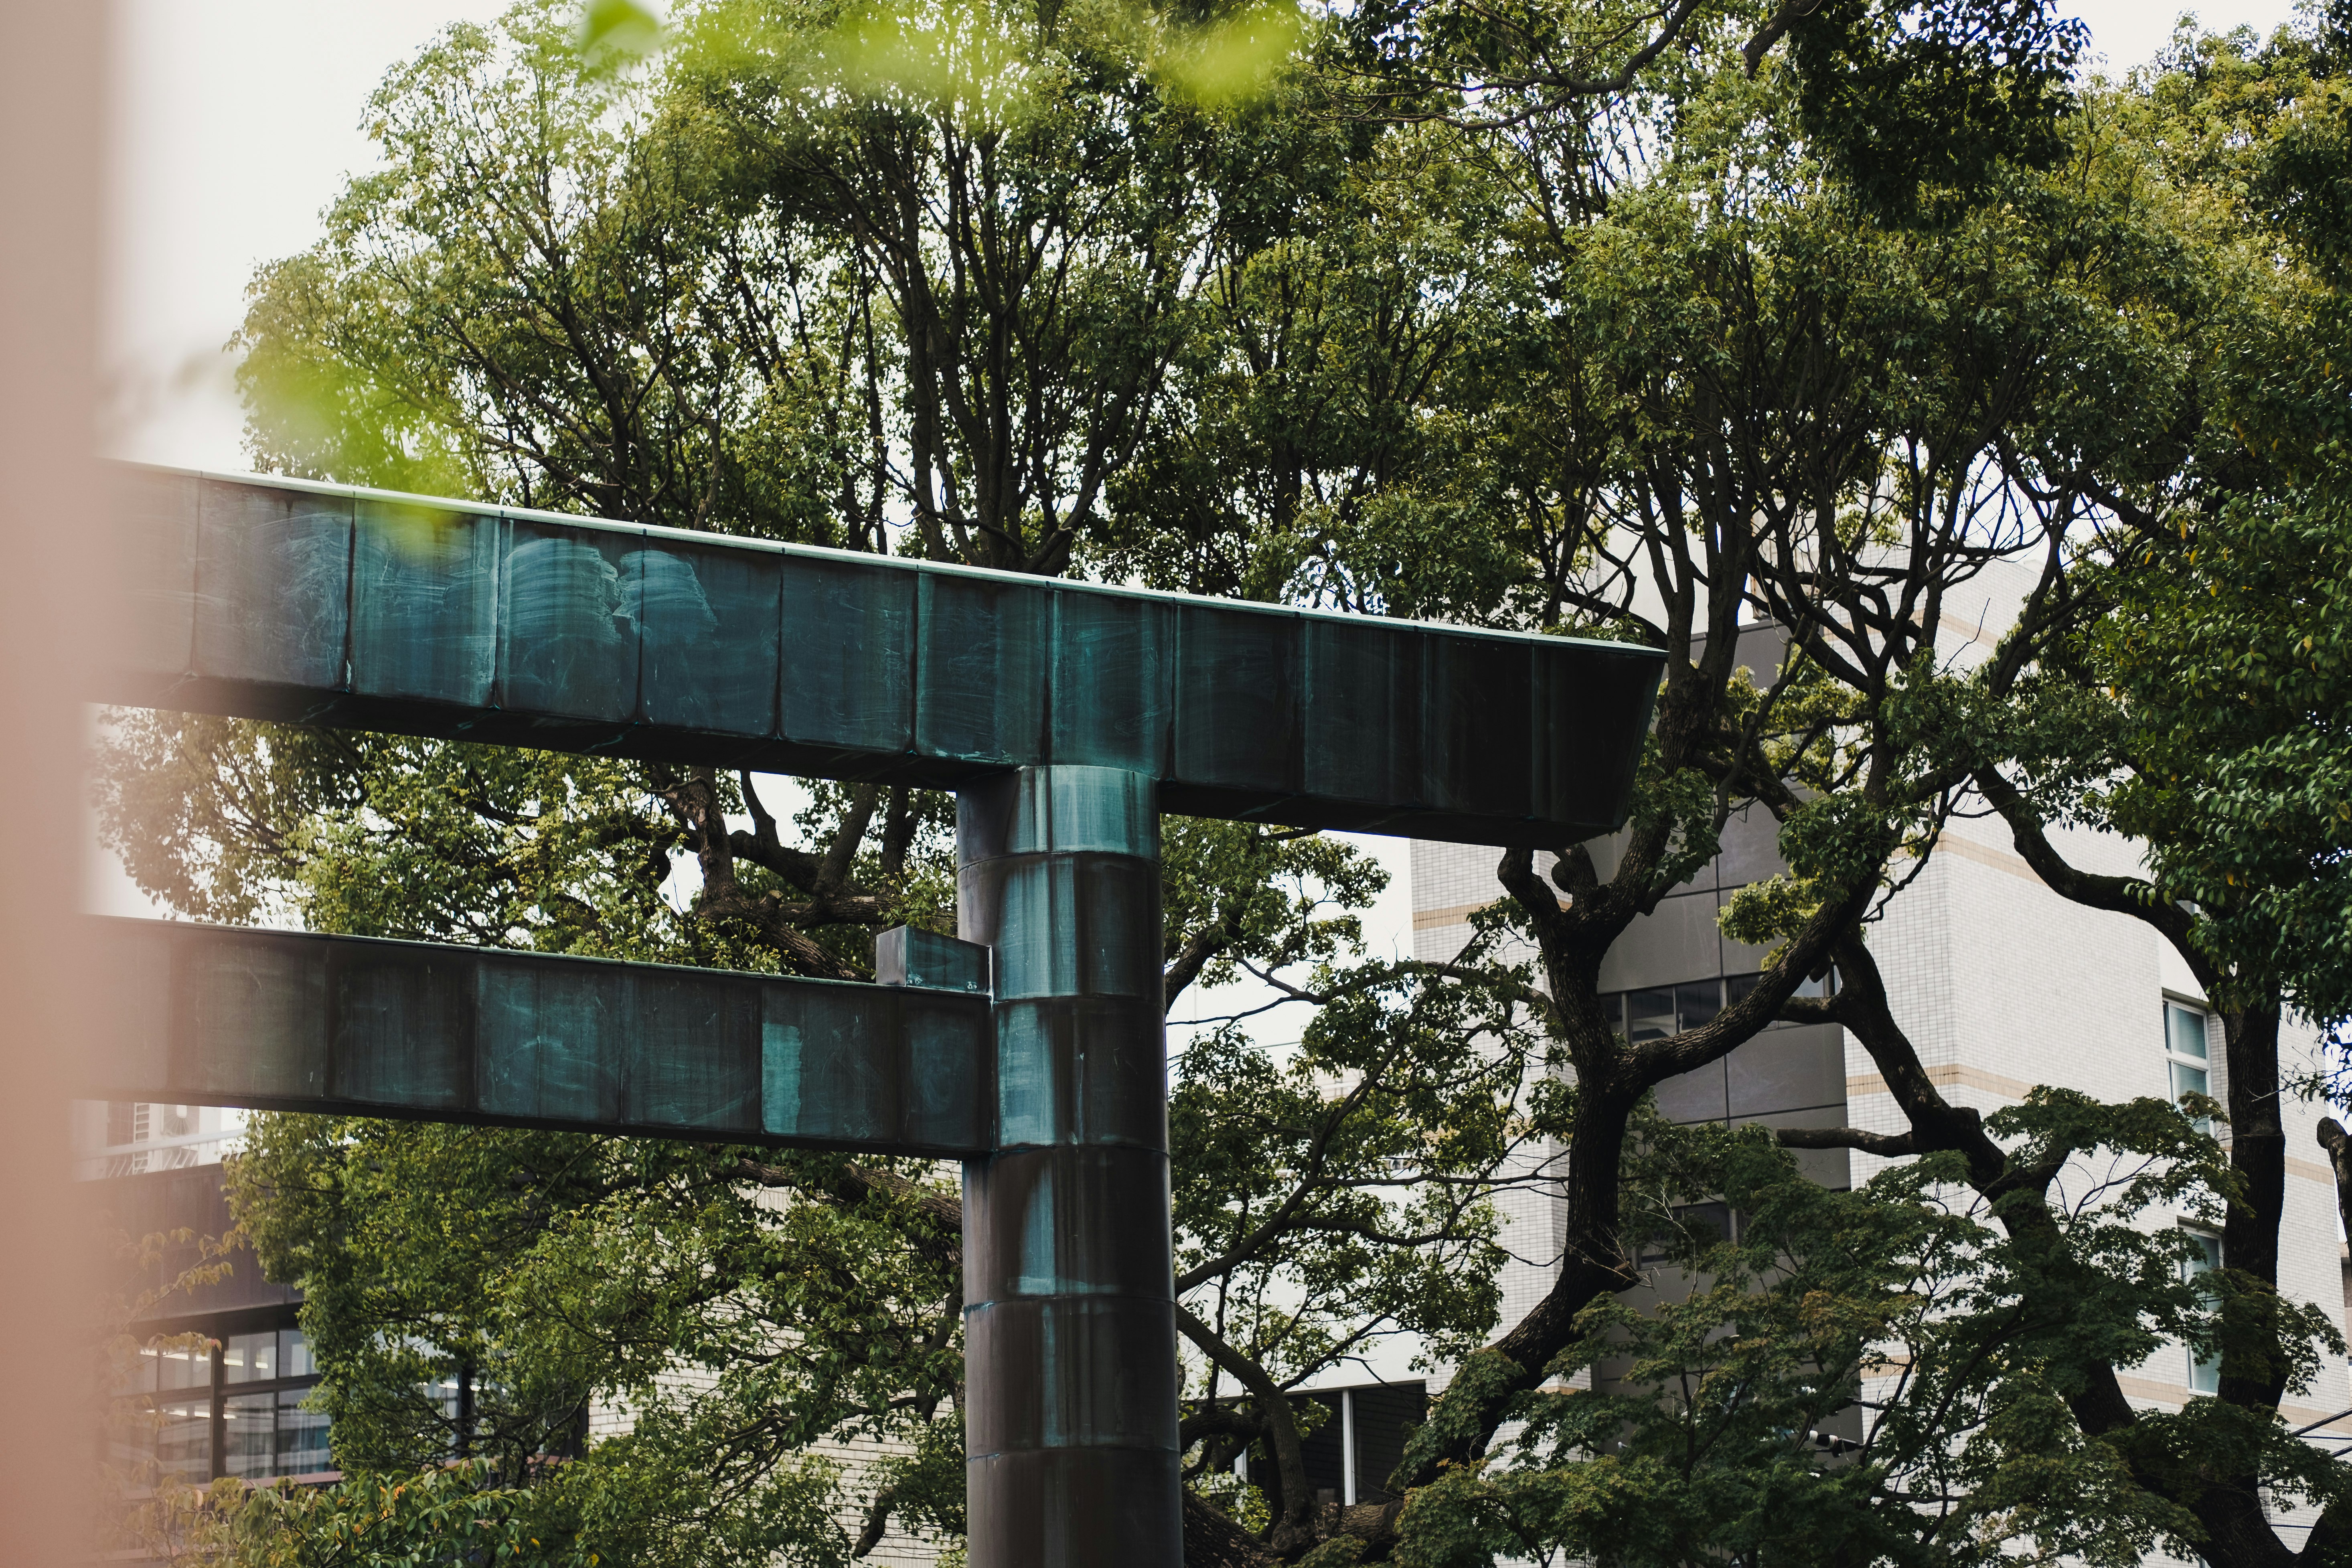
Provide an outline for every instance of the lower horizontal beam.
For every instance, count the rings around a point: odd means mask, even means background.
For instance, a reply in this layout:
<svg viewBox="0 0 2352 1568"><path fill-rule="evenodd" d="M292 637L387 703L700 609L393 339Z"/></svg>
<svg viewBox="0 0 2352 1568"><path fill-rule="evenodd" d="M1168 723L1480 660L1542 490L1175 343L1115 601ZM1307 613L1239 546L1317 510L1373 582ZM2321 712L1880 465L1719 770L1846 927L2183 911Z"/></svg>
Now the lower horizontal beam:
<svg viewBox="0 0 2352 1568"><path fill-rule="evenodd" d="M994 1144L992 1039L987 994L805 980L445 945L133 920L94 921L108 975L101 1053L82 1075L85 1092L106 1099L562 1129L954 1158L982 1155Z"/></svg>

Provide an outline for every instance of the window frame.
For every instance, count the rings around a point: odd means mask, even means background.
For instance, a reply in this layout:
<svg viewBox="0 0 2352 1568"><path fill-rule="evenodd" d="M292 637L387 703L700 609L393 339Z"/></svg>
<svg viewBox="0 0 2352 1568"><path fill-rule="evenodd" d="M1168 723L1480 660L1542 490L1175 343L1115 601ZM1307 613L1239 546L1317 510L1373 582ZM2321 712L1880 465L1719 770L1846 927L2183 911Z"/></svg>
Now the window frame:
<svg viewBox="0 0 2352 1568"><path fill-rule="evenodd" d="M231 1380L226 1356L230 1340L272 1335L272 1371L278 1372L288 1359L289 1337L302 1338L299 1322L290 1310L256 1321L248 1313L190 1324L169 1332L159 1324L156 1335L202 1334L211 1342L204 1356L206 1376L173 1388L160 1385L165 1362L177 1359L171 1352L140 1351L150 1379L144 1386L125 1387L113 1397L118 1413L149 1427L152 1434L143 1444L160 1482L167 1474L199 1485L237 1473L252 1483L332 1472L280 1470L277 1466L280 1450L278 1411L289 1402L297 1404L322 1381L312 1355L301 1357L309 1371L289 1375ZM257 1475L231 1469L227 1430L231 1402L267 1399L271 1415L267 1470ZM170 1464L162 1453L162 1436L169 1427L162 1413L173 1405L202 1411L208 1454L201 1478L186 1463Z"/></svg>
<svg viewBox="0 0 2352 1568"><path fill-rule="evenodd" d="M2167 994L2161 1004L2162 1056L2165 1066L2168 1100L2178 1108L2182 1093L2196 1092L2212 1098L2210 1042L2212 1012L2203 1005ZM2200 1050L2194 1055L2176 1047L2174 1041L2174 1023L2176 1015L2197 1021ZM2191 1119L2197 1131L2210 1135L2215 1126L2209 1116ZM2181 1079L2184 1073L2195 1073L2200 1084L2192 1090L2182 1087Z"/></svg>
<svg viewBox="0 0 2352 1568"><path fill-rule="evenodd" d="M2201 1250L2202 1261L2183 1257L2180 1267L2185 1283L2225 1267L2221 1237L2200 1226L2184 1224L2176 1226L2183 1236L2196 1242ZM2181 1347L2185 1361L2184 1386L2192 1397L2200 1394L2218 1394L2221 1372L2219 1357L2208 1362L2200 1358L2193 1347L2184 1343Z"/></svg>

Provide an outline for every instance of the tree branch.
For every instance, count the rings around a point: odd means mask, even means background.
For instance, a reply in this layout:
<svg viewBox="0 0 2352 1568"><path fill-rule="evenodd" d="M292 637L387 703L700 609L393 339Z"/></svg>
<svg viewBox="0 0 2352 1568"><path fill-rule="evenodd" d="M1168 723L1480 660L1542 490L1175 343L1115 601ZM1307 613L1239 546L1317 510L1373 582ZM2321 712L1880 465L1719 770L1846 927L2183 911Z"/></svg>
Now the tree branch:
<svg viewBox="0 0 2352 1568"><path fill-rule="evenodd" d="M2161 898L2154 885L2144 879L2083 872L2067 862L2049 841L2040 814L2020 790L1993 766L1978 769L1972 775L1979 791L2010 827L2017 853L2054 893L2086 907L2125 914L2155 927L2180 954L2210 992L2221 979L2219 973L2190 940L2191 916L2179 905Z"/></svg>
<svg viewBox="0 0 2352 1568"><path fill-rule="evenodd" d="M1276 1554L1287 1554L1313 1545L1312 1498L1304 1468L1302 1445L1288 1399L1262 1366L1238 1352L1179 1301L1174 1307L1178 1329L1214 1363L1235 1377L1255 1400L1266 1422L1268 1439L1275 1451L1285 1511L1270 1531L1270 1544Z"/></svg>
<svg viewBox="0 0 2352 1568"><path fill-rule="evenodd" d="M1850 1127L1819 1129L1776 1129L1775 1137L1782 1148L1808 1150L1851 1149L1885 1157L1906 1156L1920 1152L1912 1133L1881 1134Z"/></svg>
<svg viewBox="0 0 2352 1568"><path fill-rule="evenodd" d="M2340 1214L2352 1225L2352 1135L2333 1117L2322 1119L2317 1130L2317 1141L2327 1152L2335 1179Z"/></svg>

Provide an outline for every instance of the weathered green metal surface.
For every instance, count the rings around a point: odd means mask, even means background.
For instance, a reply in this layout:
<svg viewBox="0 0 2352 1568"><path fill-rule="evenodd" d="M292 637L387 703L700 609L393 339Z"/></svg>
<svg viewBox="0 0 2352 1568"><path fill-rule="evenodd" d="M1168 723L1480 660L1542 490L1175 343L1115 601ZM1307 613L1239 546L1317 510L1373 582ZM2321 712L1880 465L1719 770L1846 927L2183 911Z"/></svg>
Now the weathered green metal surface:
<svg viewBox="0 0 2352 1568"><path fill-rule="evenodd" d="M961 935L994 952L998 1149L966 1164L964 1273L969 1555L975 1566L1116 1564L1119 1568L1181 1568L1181 1460L1170 1205L1158 820L1150 776L1115 768L1067 766L1024 770L971 784L959 795L959 923Z"/></svg>
<svg viewBox="0 0 2352 1568"><path fill-rule="evenodd" d="M991 988L991 953L987 947L913 927L900 926L878 933L875 940L876 979L883 984L917 986L970 993L987 993Z"/></svg>
<svg viewBox="0 0 2352 1568"><path fill-rule="evenodd" d="M289 481L122 467L115 514L139 611L136 637L92 696L127 703L941 788L1020 765L1114 767L1157 779L1159 810L1499 845L1558 846L1612 829L1622 821L1662 658L1650 649L1197 599Z"/></svg>
<svg viewBox="0 0 2352 1568"><path fill-rule="evenodd" d="M83 1088L91 1097L596 1131L971 1159L994 1146L993 1039L986 993L845 984L449 946L146 921L98 919L94 936L116 983L106 997L108 1055L87 1065Z"/></svg>

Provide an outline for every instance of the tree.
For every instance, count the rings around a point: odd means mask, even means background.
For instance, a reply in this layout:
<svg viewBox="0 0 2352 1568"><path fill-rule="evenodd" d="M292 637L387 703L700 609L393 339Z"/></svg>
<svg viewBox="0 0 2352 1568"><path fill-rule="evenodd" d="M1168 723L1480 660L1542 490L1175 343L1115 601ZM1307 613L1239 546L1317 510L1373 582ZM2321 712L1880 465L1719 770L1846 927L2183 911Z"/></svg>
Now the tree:
<svg viewBox="0 0 2352 1568"><path fill-rule="evenodd" d="M1133 453L1215 233L1201 165L1213 134L1197 112L1155 89L1129 38L1053 8L972 6L930 16L743 2L698 13L670 68L667 134L713 159L733 205L761 227L834 237L830 268L860 295L860 310L894 316L884 348L870 324L860 345L877 479L908 510L927 556L1055 574L1098 524L1104 487Z"/></svg>
<svg viewBox="0 0 2352 1568"><path fill-rule="evenodd" d="M2253 411L2231 367L2273 366L2281 325L2300 346L2299 279L2276 268L2276 243L2219 199L2233 145L2262 146L2264 116L2299 96L2307 38L2278 45L2267 83L2221 56L2253 54L2252 37L2204 51L2211 130L2121 113L2085 126L2070 177L2093 196L2085 219L2122 195L2161 220L2133 232L2109 216L2097 225L2098 267L2053 252L2081 303L2046 286L2034 307L2073 309L2093 348L2096 298L2126 289L2145 335L2114 337L2045 397L2019 406L1995 444L2011 496L2058 526L2097 520L2116 549L2071 564L2053 530L2042 579L2002 647L1971 673L1906 670L1899 700L1872 715L1852 698L1869 689L1856 635L1893 607L1864 594L1809 631L1801 592L1832 552L1806 556L1801 575L1758 574L1777 619L1834 675L1843 739L1857 752L1916 746L1920 784L1943 800L1912 820L1917 833L1979 800L2007 817L2025 858L2063 894L2146 920L2175 943L2226 1011L2233 1134L2227 1172L2208 1155L2206 1184L2225 1205L2225 1268L2183 1337L2215 1347L2223 1369L2221 1396L2170 1415L2132 1410L2116 1379L2136 1358L2133 1335L2041 1348L2048 1391L2033 1442L2062 1436L2067 1462L2042 1477L2103 1475L2110 1542L2082 1534L2084 1504L2021 1497L1995 1467L1940 1495L1953 1510L2027 1505L2004 1524L2053 1550L2137 1553L2133 1531L2155 1526L2213 1563L2294 1559L2260 1508L2263 1491L2298 1492L2326 1510L2306 1550L2315 1561L2339 1554L2344 1484L2276 1419L2280 1394L2302 1384L2332 1329L2278 1294L2280 989L2294 975L2321 994L2332 921L2307 934L2273 924L2284 911L2328 909L2340 857L2328 837L2336 719L2322 636L2268 658L2245 651L2263 595L2329 602L2333 558L2274 526L2282 504L2261 490L2325 445L2248 441ZM2154 1150L2127 1108L2078 1107L2044 1152L1998 1138L2004 1130L1943 1100L1895 1017L1859 928L1829 944L1842 984L1832 999L1784 1001L1783 1016L1837 1020L1867 1047L1911 1124L1895 1137L1838 1129L1781 1136L1790 1144L1948 1158L2027 1267L2008 1294L2020 1312L2097 1318L2103 1273L2071 1231L2056 1183L2069 1164L2096 1148ZM1873 863L1835 769L1814 772L1799 754L1782 843L1800 880L1751 896L1732 921L1753 935L1786 934L1806 904L1772 908L1829 866ZM1661 1559L1764 1550L1729 1521L1705 1539L1596 1537L1611 1521L1529 1487L1536 1540L1579 1541ZM2043 828L2060 815L2147 837L2157 874L2148 879L2088 875L2065 863ZM1980 1434L1951 1439L1952 1460L2032 1457L2024 1431L1990 1415ZM1401 1553L1442 1560L1463 1513L1407 1510ZM1535 1470L1549 1483L1590 1484L1600 1427L1584 1426L1581 1454L1556 1445ZM2133 367L2141 405L2121 422L2078 394ZM1726 1495L1726 1478L1683 1473L1657 1496L1680 1504ZM1436 1431L1423 1458L1475 1451L1484 1423ZM2278 760L2299 753L2320 759L2310 795L2284 790ZM1850 1512L1828 1515L1850 1534L1812 1549L1873 1552ZM1645 1343L1673 1331L1593 1311ZM2163 1311L2155 1271L2128 1312ZM1655 1363L1647 1399L1696 1358ZM2158 82L2158 115L2192 84ZM1900 1461L1900 1451L1872 1447L1859 1469ZM2341 399L2325 392L2304 407L2334 417ZM1813 1260L1801 1253L1775 1264L1801 1279ZM1764 1485L1771 1467L1757 1464L1734 1484ZM1542 1402L1523 1396L1508 1409L1541 1417ZM2194 907L2173 901L2202 875ZM1716 1326L1748 1321L1746 1300ZM1509 1487L1479 1506L1509 1508ZM2003 772L2023 767L2031 794ZM2034 199L2005 183L2006 202Z"/></svg>
<svg viewBox="0 0 2352 1568"><path fill-rule="evenodd" d="M2177 1227L2136 1223L2148 1205L2210 1209L2232 1182L2220 1150L2161 1100L2118 1109L2046 1089L1988 1121L2024 1165L2063 1166L2095 1150L2105 1156L2081 1199L2055 1205L2050 1233L2004 1224L2000 1205L1953 1205L1945 1195L1969 1184L1963 1163L1948 1152L1885 1170L1854 1193L1822 1190L1763 1129L1677 1128L1647 1119L1626 1170L1630 1220L1643 1227L1642 1262L1660 1283L1652 1298L1600 1300L1580 1316L1578 1339L1550 1363L1556 1376L1592 1373L1590 1389L1551 1392L1524 1406L1528 1426L1504 1455L1444 1473L1410 1500L1398 1561L1422 1568L1560 1555L1627 1564L1969 1563L2010 1561L2021 1546L2085 1563L2126 1565L2196 1528L2183 1510L2137 1483L2118 1451L2083 1435L2065 1413L2069 1371L2088 1355L2136 1358L2173 1336L2205 1337L2210 1306L2179 1267L2186 1240ZM2331 1489L2326 1457L2279 1433L2267 1436L2286 1489ZM2089 1292L2052 1292L2045 1275L2087 1262Z"/></svg>
<svg viewBox="0 0 2352 1568"><path fill-rule="evenodd" d="M268 466L379 483L451 474L472 494L881 549L885 511L904 503L916 552L1059 570L1099 528L1090 500L1136 441L1176 296L1202 267L1202 237L1210 188L1192 159L1230 122L1145 80L1151 56L1129 38L1053 38L1050 18L991 13L954 20L1072 91L1007 105L862 71L857 19L714 7L654 84L583 66L543 5L493 30L457 28L390 79L373 107L392 169L350 192L320 250L260 275L244 372L257 452ZM934 1173L731 1149L275 1117L259 1122L235 1181L267 1268L304 1282L354 1510L373 1507L371 1485L468 1454L544 1541L627 1542L634 1560L698 1562L864 1552L895 1519L952 1535L961 1526L956 1215ZM937 797L820 785L780 825L751 778L274 726L125 715L116 730L105 813L142 885L189 913L237 920L288 913L316 928L832 975L863 973L873 929L948 918L952 882ZM1192 1286L1217 1304L1190 1325L1206 1383L1193 1425L1209 1442L1269 1444L1297 1469L1287 1389L1386 1331L1475 1338L1493 1314L1485 1168L1509 1148L1509 1068L1463 1049L1479 1000L1381 969L1340 976L1378 872L1339 845L1239 824L1169 824L1168 999L1244 962L1345 993L1360 1027L1273 1063L1234 1035L1203 1048L1184 1070ZM1303 1151L1295 1173L1256 1168L1244 1194L1212 1186L1236 1114ZM871 439L862 457L752 446L775 399ZM903 1439L907 1458L874 1476L831 1474L808 1445L860 1432ZM593 1396L626 1398L635 1432L583 1445L582 1414ZM280 1532L335 1529L342 1511L257 1513ZM1361 1075L1336 1115L1312 1090L1332 1070ZM1040 373L1052 356L1106 367L1090 387ZM700 874L690 900L664 892L681 848ZM1298 1541L1312 1496L1297 1484L1282 1525ZM1423 1176L1458 1176L1455 1194L1421 1202ZM865 1519L843 1535L825 1510L847 1504Z"/></svg>
<svg viewBox="0 0 2352 1568"><path fill-rule="evenodd" d="M2158 185L2208 234L2211 312L2188 347L2200 362L2157 454L2076 461L2074 478L2105 519L2067 578L2068 607L2048 619L2034 668L2008 708L1979 715L1975 782L2042 879L2065 898L2145 921L2174 947L2216 1005L2223 1027L2233 1173L2222 1244L2232 1294L2223 1304L2220 1399L2199 1415L2212 1427L2274 1427L2305 1329L2277 1290L2287 1153L2281 1095L2298 1087L2282 1065L2282 1030L2294 1013L2340 1037L2347 905L2342 605L2347 579L2342 480L2344 276L2329 250L2324 191L2343 157L2340 36L2284 30L2264 47L2246 31L2217 38L2183 32L2162 68L2113 99ZM2258 1500L2281 1457L2249 1447L2192 1479L2168 1468L2167 1447L2109 1394L2100 1411L2077 1405L2086 1426L2107 1430L2151 1483L2192 1506L2210 1560L2280 1563L2297 1557L2271 1528ZM2147 847L2146 875L2094 875L2068 860L2050 829L2072 822L2127 835ZM2347 1504L2334 1488L2304 1554L2326 1561L2345 1551Z"/></svg>
<svg viewBox="0 0 2352 1568"><path fill-rule="evenodd" d="M1670 663L1634 821L1612 868L1569 846L1547 879L1528 856L1507 857L1500 877L1540 958L1538 1010L1578 1083L1565 1127L1569 1245L1558 1287L1509 1334L1466 1364L1398 1480L1419 1485L1475 1457L1544 1380L1586 1306L1631 1287L1617 1175L1633 1106L1655 1083L1717 1058L1780 1016L1818 1016L1793 994L1809 973L1867 969L1859 934L1906 844L1926 842L1962 778L1912 705L1948 595L1992 559L2045 554L2069 521L2069 497L2038 503L2017 485L2021 438L2039 422L2084 415L2071 389L2129 374L2152 347L2109 329L2111 291L2157 287L2163 237L2124 232L2110 254L2085 254L2070 237L2066 188L2024 167L2006 171L2003 205L1978 204L1938 228L1881 225L1797 141L1790 82L1770 72L1750 80L1727 37L1714 75L1688 88L1658 140L1610 163L1619 110L1592 109L1580 126L1530 115L1480 144L1530 199L1519 252L1536 271L1549 352L1535 395L1574 417L1525 418L1528 450L1507 471L1528 490L1528 513L1580 521L1552 536L1565 614L1665 647ZM1701 1029L1635 1047L1616 1038L1597 1003L1599 963L1614 938L1712 855L1727 814L1751 805L1779 818L1794 878L1756 889L1733 916L1745 937L1782 944L1759 989ZM1786 629L1785 658L1748 683L1739 625L1758 610Z"/></svg>
<svg viewBox="0 0 2352 1568"><path fill-rule="evenodd" d="M2086 602L2063 572L2069 531L2179 464L2209 258L2181 201L2142 202L2144 164L2095 121L2061 120L2039 8L2002 10L2026 43L2005 54L1961 12L1635 13L1517 18L1496 35L1516 58L1619 63L1463 79L1487 24L1443 10L1360 13L1318 39L1321 75L1392 119L1320 119L1304 85L1220 100L1172 65L1226 23L972 8L928 19L722 5L698 16L672 60L618 77L579 68L543 7L430 48L378 101L399 165L316 254L263 277L247 381L265 460L353 479L452 469L476 493L1041 570L1102 570L1196 589L1643 640L1669 664L1622 852L1506 856L1502 905L1451 963L1363 963L1347 917L1373 882L1339 846L1245 825L1170 824L1168 995L1248 967L1314 1011L1295 1055L1273 1058L1229 1030L1186 1052L1173 1101L1192 1474L1203 1488L1246 1446L1286 1478L1255 1544L1205 1506L1191 1519L1223 1560L1369 1551L1459 1562L1513 1541L1706 1557L1748 1545L1705 1528L1706 1498L1807 1496L1824 1551L1959 1552L1906 1520L1922 1477L1964 1499L1956 1519L2103 1553L2160 1531L2231 1552L2231 1491L2165 1458L2170 1441L2218 1445L2231 1476L2301 1477L2268 1426L2210 1414L2168 1426L2123 1407L2114 1373L2152 1332L2220 1333L2111 1208L2074 1214L2053 1183L2093 1150L2158 1162L2141 1195L2223 1184L2234 1226L2248 1197L2174 1110L2045 1100L1993 1128L1941 1100L1895 1024L1864 938L1872 915L1987 766L1971 725L2021 700ZM856 1498L865 1545L894 1517L955 1529L952 1203L924 1172L732 1150L289 1120L270 1123L238 1177L271 1267L309 1278L351 1464L390 1475L462 1442L569 1538L593 1527L653 1561L720 1561L776 1547L829 1552L812 1437L889 1430L912 1457ZM819 786L788 838L752 779L233 725L128 720L109 812L144 883L187 909L249 916L277 899L320 926L837 974L858 972L865 934L897 919L940 921L950 894L936 801ZM1751 1142L1683 1155L1671 1194L1750 1193L1768 1226L1697 1263L1731 1282L1678 1317L1628 1311L1654 1211L1645 1093L1787 1017L1841 1021L1870 1048L1914 1123L1900 1138L1810 1129L1780 1142L1933 1156L1917 1174L1817 1204ZM1507 1335L1470 1355L1393 1482L1412 1501L1356 1513L1322 1543L1299 1471L1298 1383L1381 1332L1465 1350L1492 1324L1490 1200L1534 1146L1559 1147L1568 1242L1556 1288ZM1607 947L1710 857L1734 810L1776 817L1791 870L1734 910L1738 934L1780 945L1761 984L1701 1029L1629 1045L1597 1005ZM1716 1329L1801 1310L1784 1278L1841 1303L1812 1360L1756 1359L1757 1403L1560 1405L1544 1384L1630 1335L1651 1378L1702 1369ZM1947 1347L1861 1481L1765 1451L1770 1424L1849 1396L1854 1346L1897 1331ZM1820 121L1824 59L1874 50L1906 115L1969 105L1977 148L1935 181L1895 190ZM2045 562L2021 631L1966 682L1935 668L1946 602L1990 562ZM1637 1542L1581 1496L1610 1425L1633 1416L1646 1453L1705 1423L1746 1435L1643 1482L1661 1530ZM2298 1376L2309 1324L2228 1274L2219 1322L2261 1321L2269 1382ZM578 1446L579 1409L620 1391L646 1437ZM1535 1421L1531 1463L1498 1468L1489 1447L1509 1421ZM1910 1268L1931 1271L1942 1316L1895 1310ZM1921 1210L1931 1183L1973 1190L1965 1225ZM404 201L408 182L473 180L464 201ZM700 873L684 909L661 892L680 848ZM2094 1299L2105 1338L2049 1329ZM1834 964L1834 997L1798 994Z"/></svg>

